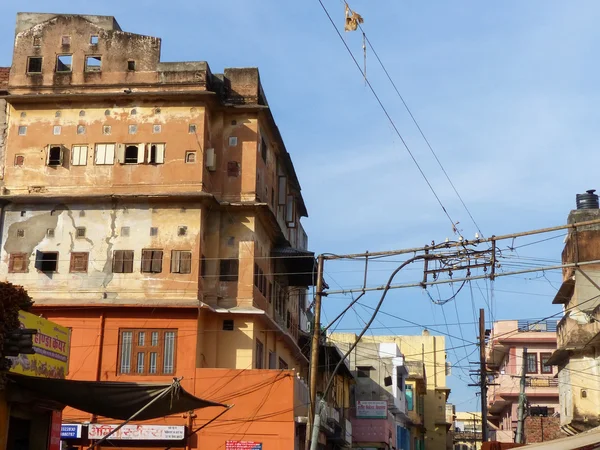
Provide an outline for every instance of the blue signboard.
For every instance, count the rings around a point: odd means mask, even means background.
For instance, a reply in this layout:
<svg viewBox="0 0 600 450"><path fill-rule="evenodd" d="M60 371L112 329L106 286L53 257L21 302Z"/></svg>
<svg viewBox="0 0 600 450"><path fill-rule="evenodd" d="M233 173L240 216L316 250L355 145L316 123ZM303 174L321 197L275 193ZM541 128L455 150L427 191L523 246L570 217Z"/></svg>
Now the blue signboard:
<svg viewBox="0 0 600 450"><path fill-rule="evenodd" d="M78 424L62 424L61 429L61 439L78 438L82 437L81 436L81 431L82 425Z"/></svg>

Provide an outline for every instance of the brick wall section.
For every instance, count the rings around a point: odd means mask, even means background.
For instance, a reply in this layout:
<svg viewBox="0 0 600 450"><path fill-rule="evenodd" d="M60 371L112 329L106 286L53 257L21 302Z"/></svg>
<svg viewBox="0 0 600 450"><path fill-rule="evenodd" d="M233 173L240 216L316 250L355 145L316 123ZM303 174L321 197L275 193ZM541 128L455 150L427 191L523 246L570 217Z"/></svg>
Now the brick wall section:
<svg viewBox="0 0 600 450"><path fill-rule="evenodd" d="M564 437L567 436L560 431L560 417L526 417L524 426L525 436L525 442L528 444L544 442Z"/></svg>
<svg viewBox="0 0 600 450"><path fill-rule="evenodd" d="M6 89L8 85L8 81L9 77L10 67L0 67L0 90L5 89Z"/></svg>

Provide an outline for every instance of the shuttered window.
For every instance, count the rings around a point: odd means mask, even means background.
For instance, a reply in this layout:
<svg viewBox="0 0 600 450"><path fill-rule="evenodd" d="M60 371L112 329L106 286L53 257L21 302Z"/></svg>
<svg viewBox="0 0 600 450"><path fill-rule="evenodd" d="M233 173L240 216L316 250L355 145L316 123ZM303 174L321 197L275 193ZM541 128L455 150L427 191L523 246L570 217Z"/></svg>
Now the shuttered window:
<svg viewBox="0 0 600 450"><path fill-rule="evenodd" d="M165 143L153 143L149 145L149 150L147 156L147 162L150 164L163 164L165 156Z"/></svg>
<svg viewBox="0 0 600 450"><path fill-rule="evenodd" d="M163 250L151 250L147 249L142 251L142 255L141 272L146 273L162 273L162 268Z"/></svg>
<svg viewBox="0 0 600 450"><path fill-rule="evenodd" d="M115 144L96 144L95 164L100 165L110 165L114 164L115 150Z"/></svg>
<svg viewBox="0 0 600 450"><path fill-rule="evenodd" d="M70 272L87 272L88 266L89 253L85 252L71 252L70 267Z"/></svg>
<svg viewBox="0 0 600 450"><path fill-rule="evenodd" d="M113 273L132 273L133 271L134 250L115 250L113 256Z"/></svg>
<svg viewBox="0 0 600 450"><path fill-rule="evenodd" d="M27 272L28 266L28 254L24 253L11 253L9 259L9 273L23 273Z"/></svg>
<svg viewBox="0 0 600 450"><path fill-rule="evenodd" d="M87 159L88 147L83 145L76 145L72 147L72 165L77 166L82 166L87 164Z"/></svg>
<svg viewBox="0 0 600 450"><path fill-rule="evenodd" d="M191 259L192 255L191 251L174 250L171 254L171 273L187 274L191 273Z"/></svg>

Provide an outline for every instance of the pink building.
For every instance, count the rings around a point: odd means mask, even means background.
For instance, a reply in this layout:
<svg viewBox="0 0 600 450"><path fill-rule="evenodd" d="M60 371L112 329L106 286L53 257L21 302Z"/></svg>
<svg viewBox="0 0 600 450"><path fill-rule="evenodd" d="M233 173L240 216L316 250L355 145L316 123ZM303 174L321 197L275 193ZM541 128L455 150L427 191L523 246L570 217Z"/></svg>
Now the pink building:
<svg viewBox="0 0 600 450"><path fill-rule="evenodd" d="M556 321L544 321L540 322L528 321L506 320L495 322L486 349L486 360L489 371L494 374L494 379L488 390L488 420L497 427L496 440L503 442L513 442L517 421L517 409L520 385L520 377L522 373L524 349L528 349L525 362L526 376L526 393L530 416L550 416L559 412L559 402L558 381L555 377L555 368L545 365L557 346Z"/></svg>

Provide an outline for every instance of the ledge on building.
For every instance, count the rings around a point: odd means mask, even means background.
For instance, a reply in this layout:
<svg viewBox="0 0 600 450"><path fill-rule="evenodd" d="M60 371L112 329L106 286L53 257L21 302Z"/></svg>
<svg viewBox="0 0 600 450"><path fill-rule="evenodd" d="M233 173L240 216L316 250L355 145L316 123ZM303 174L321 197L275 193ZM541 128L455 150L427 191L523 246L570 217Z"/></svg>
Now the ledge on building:
<svg viewBox="0 0 600 450"><path fill-rule="evenodd" d="M575 283L575 279L568 279L562 283L559 289L552 302L554 304L567 304L570 300L574 292Z"/></svg>

